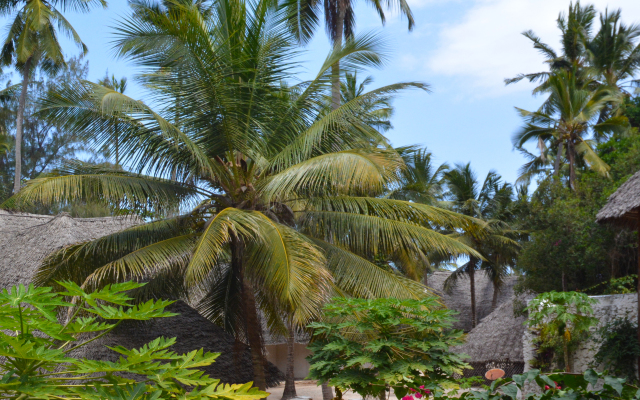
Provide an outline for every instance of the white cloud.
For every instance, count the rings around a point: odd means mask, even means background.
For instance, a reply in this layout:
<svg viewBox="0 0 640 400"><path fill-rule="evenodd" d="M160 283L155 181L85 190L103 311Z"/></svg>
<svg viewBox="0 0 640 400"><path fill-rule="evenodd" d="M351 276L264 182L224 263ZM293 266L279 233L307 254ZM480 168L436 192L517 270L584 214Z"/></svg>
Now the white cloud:
<svg viewBox="0 0 640 400"><path fill-rule="evenodd" d="M428 69L433 73L463 80L475 88L482 88L491 94L502 94L514 90L529 90L530 86L522 84L504 88L503 79L520 73L533 72L546 69L542 62L544 58L533 49L530 41L521 35L523 31L531 29L546 42L558 49L559 32L556 26L557 13L568 10L569 0L474 0L474 4L468 8L461 19L457 22L444 25L439 33L438 45L435 51L431 52L425 62ZM640 22L640 0L596 0L592 2L598 11L603 11L607 6L611 9L622 8L622 16L627 23Z"/></svg>

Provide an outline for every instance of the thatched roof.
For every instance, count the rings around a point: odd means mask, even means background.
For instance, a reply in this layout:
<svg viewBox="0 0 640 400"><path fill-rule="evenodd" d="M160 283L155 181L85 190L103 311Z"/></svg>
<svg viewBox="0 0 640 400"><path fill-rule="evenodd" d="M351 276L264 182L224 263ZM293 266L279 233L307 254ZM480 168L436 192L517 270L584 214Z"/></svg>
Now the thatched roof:
<svg viewBox="0 0 640 400"><path fill-rule="evenodd" d="M443 290L445 280L451 275L451 271L437 271L428 276L427 285L436 291L436 293L441 296L444 302L447 307L460 313L455 317L459 320L453 327L469 332L472 328L471 317L471 297L469 284L469 280L466 276L459 279L458 283L453 289L450 295ZM476 312L478 323L491 313L491 309L493 296L493 286L490 280L484 272L478 271L475 275L476 301ZM509 277L499 292L497 304L499 305L509 300L513 295L513 288L516 282L517 277Z"/></svg>
<svg viewBox="0 0 640 400"><path fill-rule="evenodd" d="M524 362L523 347L523 337L525 330L524 323L527 317L523 316L515 317L513 310L516 297L512 296L509 300L501 304L496 310L486 317L472 330L466 335L466 343L453 349L456 353L462 353L469 356L467 362L481 362L501 360L509 360L513 362ZM533 296L527 296L519 300L529 299Z"/></svg>
<svg viewBox="0 0 640 400"><path fill-rule="evenodd" d="M610 223L631 228L636 228L639 216L638 211L640 208L640 171L637 172L616 190L609 198L606 204L598 213L595 220L600 223Z"/></svg>
<svg viewBox="0 0 640 400"><path fill-rule="evenodd" d="M132 217L72 218L67 212L56 216L50 216L0 211L0 288L8 288L21 283L28 284L40 262L50 253L65 246L84 241L95 239L143 223L139 218ZM112 332L99 341L92 342L88 348L82 350L81 356L110 359L114 353L101 345L119 344L129 348L140 347L145 343L160 336L177 337L177 343L174 350L182 353L202 348L208 351L223 353L215 364L205 369L210 375L223 381L242 383L253 380L251 362L247 347L236 343L233 337L203 317L194 309L180 301L172 306L180 316L144 323L135 323L123 324L117 332ZM271 384L276 384L281 378L281 374L274 365L269 364L267 381ZM237 356L234 361L234 346Z"/></svg>
<svg viewBox="0 0 640 400"><path fill-rule="evenodd" d="M102 237L141 223L141 219L134 217L76 218L72 218L68 213L62 213L56 216L51 216L20 213L11 213L0 209L0 255L0 270L2 274L0 278L0 288L7 288L21 283L28 284L35 270L39 264L48 254L65 246Z"/></svg>
<svg viewBox="0 0 640 400"><path fill-rule="evenodd" d="M128 321L106 336L88 344L72 353L72 356L98 360L117 361L119 354L106 347L122 345L127 348L140 348L145 344L159 337L171 338L176 336L176 344L170 349L181 354L202 348L207 352L221 353L214 364L204 368L205 373L226 383L242 383L253 381L253 373L250 350L244 344L235 341L233 337L203 317L195 310L183 302L179 300L167 309L180 315L172 317L155 319L148 322ZM267 386L275 386L284 378L281 371L269 362L267 369Z"/></svg>

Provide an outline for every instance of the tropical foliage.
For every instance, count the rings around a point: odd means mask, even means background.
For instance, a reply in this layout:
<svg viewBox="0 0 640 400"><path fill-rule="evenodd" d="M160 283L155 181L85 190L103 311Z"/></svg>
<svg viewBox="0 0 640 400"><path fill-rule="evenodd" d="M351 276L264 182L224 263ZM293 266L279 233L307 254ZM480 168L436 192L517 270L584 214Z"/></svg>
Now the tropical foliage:
<svg viewBox="0 0 640 400"><path fill-rule="evenodd" d="M570 352L569 348L581 339L588 332L589 328L597 324L598 320L592 316L593 312L592 305L599 301L583 293L573 292L559 292L551 291L539 295L534 299L530 301L527 307L528 314L527 325L541 331L539 335L543 341L552 341L556 338L560 338L562 345L563 365L566 372L571 372ZM553 360L557 366L559 360Z"/></svg>
<svg viewBox="0 0 640 400"><path fill-rule="evenodd" d="M58 282L64 291L56 294L51 288L20 285L0 292L0 316L4 330L0 335L0 353L3 357L0 368L3 378L0 384L0 396L9 399L35 398L40 399L119 399L123 400L171 398L196 399L256 400L268 396L248 383L243 385L224 385L197 369L212 364L219 354L195 350L189 354L179 355L169 350L176 338L159 338L138 349L129 349L119 346L110 348L121 356L117 361L95 360L74 357L78 350L105 335L126 321L143 321L177 315L163 310L172 302L163 300L149 301L135 306L126 292L143 286L136 283L120 283L89 293L72 282ZM139 378L131 379L122 377L122 373L135 374ZM58 315L67 315L64 323L59 322Z"/></svg>
<svg viewBox="0 0 640 400"><path fill-rule="evenodd" d="M443 307L435 296L419 300L377 299L370 300L337 298L325 306L323 321L310 324L313 331L313 338L309 347L313 354L308 357L311 364L309 377L320 382L326 382L335 387L338 400L346 390L351 390L360 395L376 397L393 390L399 400L410 392L424 393L425 385L435 385L452 380L453 374L461 374L468 365L462 361L462 356L452 353L448 347L463 343L462 331L451 330L454 312Z"/></svg>
<svg viewBox="0 0 640 400"><path fill-rule="evenodd" d="M163 217L180 210L181 214L152 222L92 241L63 249L46 259L35 278L36 285L48 285L63 279L73 280L88 290L131 278L151 280L137 296L187 296L195 291L204 292L200 312L250 344L253 354L255 381L259 388L265 387L258 308L271 328L283 330L282 312L289 313L300 325L315 317L330 294L369 297L421 298L425 287L373 262L376 256L397 253L421 257L425 254L477 254L461 242L431 228L430 224L455 229L473 230L476 221L438 207L379 197L401 178L402 158L362 116L362 104L407 88L425 89L422 83L398 83L363 94L327 114L323 106L331 84L330 67L340 59L343 67L380 64L375 36L358 37L332 52L314 79L292 87L281 84L293 79L295 40L266 2L240 4L231 0L221 0L210 5L169 3L165 6L134 2L132 15L118 26L117 52L142 68L139 78L165 107L158 111L111 88L85 81L53 93L44 101L43 112L49 118L67 122L67 129L95 138L98 149L112 141L113 124L117 123L122 161L133 167L132 172L71 161L53 173L32 180L3 206L17 208L34 204L50 205L76 201L98 201ZM243 29L227 30L232 25Z"/></svg>
<svg viewBox="0 0 640 400"><path fill-rule="evenodd" d="M510 208L513 199L513 190L510 184L505 183L497 173L490 171L481 186L470 164L456 166L456 168L445 173L447 188L446 198L451 201L453 210L483 221L483 228L480 234L474 231L460 231L452 232L453 236L477 251L482 257L471 256L467 262L457 268L445 281L444 289L450 292L462 276L468 276L470 283L472 328L477 324L476 308L475 271L482 270L487 274L493 285L493 301L492 308L496 308L498 295L503 282L509 273L509 267L513 265L520 246L517 241L518 233L508 224L512 219Z"/></svg>
<svg viewBox="0 0 640 400"><path fill-rule="evenodd" d="M450 390L445 391L440 388L431 388L435 400L459 399L468 400L516 400L520 399L531 400L555 400L571 398L589 398L603 400L611 400L615 399L628 400L640 398L639 388L626 382L624 378L615 377L590 369L581 374L557 373L542 374L539 370L534 369L520 375L515 375L511 378L502 378L495 381L485 390L466 390L462 391Z"/></svg>

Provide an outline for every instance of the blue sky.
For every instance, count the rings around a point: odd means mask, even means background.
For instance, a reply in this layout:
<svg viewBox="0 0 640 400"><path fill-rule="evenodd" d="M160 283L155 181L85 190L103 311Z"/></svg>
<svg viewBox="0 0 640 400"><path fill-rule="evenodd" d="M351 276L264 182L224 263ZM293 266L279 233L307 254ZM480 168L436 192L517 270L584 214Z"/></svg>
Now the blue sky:
<svg viewBox="0 0 640 400"><path fill-rule="evenodd" d="M375 78L374 86L403 81L422 81L431 84L432 93L405 92L395 101L396 113L393 121L394 129L387 133L394 145L420 144L430 147L438 162L461 163L470 162L482 177L493 168L510 182L515 181L518 169L525 160L512 147L510 137L521 123L513 106L529 109L535 109L541 100L531 97L531 85L525 82L505 87L502 80L522 72L533 72L544 69L543 59L520 33L531 28L545 41L557 47L558 37L555 21L559 12L567 9L569 0L408 0L414 12L417 27L411 32L407 32L406 22L390 11L386 26L382 27L376 13L362 1L357 2L357 32L380 30L389 42L390 58L384 69L368 71ZM90 79L94 80L103 77L107 69L118 77L132 77L137 71L124 61L115 59L110 43L113 38L112 28L120 17L128 14L128 6L125 0L111 0L107 10L96 9L89 14L67 14L68 18L89 48ZM591 2L598 10L622 8L624 20L628 23L640 22L640 0L597 0ZM304 57L310 73L315 71L330 49L324 30L319 30L314 40L307 47ZM144 92L134 86L129 94L144 100ZM72 55L76 50L67 46L67 52Z"/></svg>

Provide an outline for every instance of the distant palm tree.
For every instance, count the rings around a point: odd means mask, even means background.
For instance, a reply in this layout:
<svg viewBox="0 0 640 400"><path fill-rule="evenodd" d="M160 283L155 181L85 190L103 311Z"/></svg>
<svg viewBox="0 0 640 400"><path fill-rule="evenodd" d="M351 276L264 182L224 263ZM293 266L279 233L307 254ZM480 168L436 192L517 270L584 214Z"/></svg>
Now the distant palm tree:
<svg viewBox="0 0 640 400"><path fill-rule="evenodd" d="M308 42L316 30L320 20L320 12L324 12L324 23L326 31L333 46L334 51L338 51L343 45L343 39L354 39L356 18L355 13L355 2L351 0L283 0L280 5L285 9L287 22L291 30L298 40L303 43ZM398 10L408 21L408 29L412 30L414 26L413 14L406 0L390 0L383 4L376 0L366 0L378 14L383 24L386 20L384 5L389 9ZM332 66L332 76L333 82L331 94L332 108L337 108L340 103L340 61L336 61Z"/></svg>
<svg viewBox="0 0 640 400"><path fill-rule="evenodd" d="M16 119L14 194L20 190L22 174L22 142L25 104L31 75L36 66L49 73L53 73L65 64L64 56L58 38L58 29L73 40L82 50L86 55L87 49L74 29L60 12L69 9L76 11L87 12L95 5L107 6L106 0L70 0L61 2L45 0L4 1L0 7L0 16L12 16L13 20L11 24L0 55L3 65L14 65L23 78Z"/></svg>
<svg viewBox="0 0 640 400"><path fill-rule="evenodd" d="M549 94L547 111L529 111L518 109L526 124L513 137L514 148L522 148L526 142L547 143L555 146L554 175L559 174L563 157L569 161L569 185L575 189L576 169L579 161L583 159L590 169L604 176L608 176L609 167L594 151L590 138L598 138L610 133L626 131L629 127L627 118L623 116L613 116L602 122L598 122L602 110L610 104L619 104L624 100L619 91L606 86L598 86L594 88L593 80L583 79L579 80L573 71L559 71L548 77L546 90Z"/></svg>
<svg viewBox="0 0 640 400"><path fill-rule="evenodd" d="M107 74L104 78L98 81L99 84L105 87L113 90L120 94L124 94L126 90L127 86L127 79L128 78L124 77L118 80L113 74L110 78ZM119 137L120 133L117 118L113 124L113 142L109 142L107 145L109 149L113 146L115 154L115 167L120 168Z"/></svg>
<svg viewBox="0 0 640 400"><path fill-rule="evenodd" d="M443 198L445 179L445 173L449 170L449 166L445 163L437 165L433 162L433 154L426 148L418 148L414 146L401 147L396 149L404 160L407 167L402 173L402 183L387 194L386 197L396 199L432 205L437 205Z"/></svg>
<svg viewBox="0 0 640 400"><path fill-rule="evenodd" d="M600 84L612 87L616 87L624 91L631 86L632 81L640 69L640 25L636 24L628 26L621 22L621 9L610 13L607 9L600 17L600 28L593 38L587 42L585 46L589 65L594 71Z"/></svg>
<svg viewBox="0 0 640 400"><path fill-rule="evenodd" d="M452 203L452 207L456 211L483 221L485 227L480 233L467 231L452 232L452 236L476 250L482 257L471 256L467 262L455 270L445 281L444 290L450 292L462 276L468 276L470 283L472 328L477 325L475 278L475 270L483 270L489 277L494 287L492 308L496 308L498 294L510 267L514 262L520 246L515 239L517 233L510 227L508 221L513 218L508 215L508 206L512 199L513 191L510 185L501 182L501 177L493 171L489 172L481 186L469 163L464 165L460 164L445 174L448 190L446 196Z"/></svg>
<svg viewBox="0 0 640 400"><path fill-rule="evenodd" d="M394 113L394 109L392 105L393 95L385 95L370 99L366 99L362 104L363 120L370 126L381 132L385 132L392 128L391 119ZM366 94L366 87L373 82L373 78L369 76L365 78L362 82L358 82L357 72L351 73L347 72L341 83L341 104L345 104L354 100Z"/></svg>
<svg viewBox="0 0 640 400"><path fill-rule="evenodd" d="M152 222L59 251L43 262L34 280L38 285L55 285L56 280L71 279L90 289L130 278L150 281L138 296L160 295L185 297L192 293L205 294L198 310L250 345L256 385L266 387L260 310L268 324L282 324L282 312L300 326L319 312L321 303L331 294L365 297L421 297L425 287L373 262L376 256L403 249L410 254L426 249L444 254L478 254L466 245L417 222L426 221L453 229L472 229L473 220L453 212L428 205L380 198L388 186L398 183L403 161L380 134L362 121L361 104L407 87L424 87L418 83L393 84L362 95L322 116L331 82L325 78L333 60L326 62L315 79L293 87L282 84L293 80L295 41L269 10L270 1L240 3L235 0L216 0L207 10L189 2L161 4L133 3L134 14L119 25L117 47L120 55L135 62L143 71L137 78L148 88L161 109L157 110L114 90L88 81L63 89L43 101L42 116L66 123L64 128L95 139L97 147L112 139L111 127L118 122L123 165L130 165L134 172L73 162L55 173L32 180L3 206L16 208L29 203L49 204L94 199L127 209L135 209L157 218ZM370 47L355 42L331 56L354 64L362 57L377 57ZM174 117L177 103L181 107L179 127L163 116ZM182 215L164 219L179 205ZM166 179L175 170L177 179Z"/></svg>

